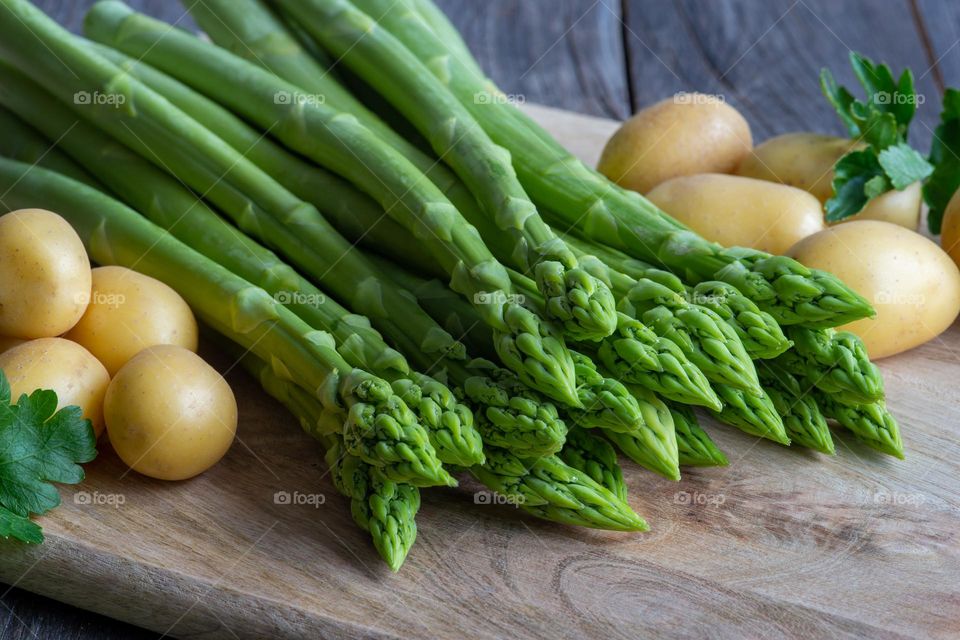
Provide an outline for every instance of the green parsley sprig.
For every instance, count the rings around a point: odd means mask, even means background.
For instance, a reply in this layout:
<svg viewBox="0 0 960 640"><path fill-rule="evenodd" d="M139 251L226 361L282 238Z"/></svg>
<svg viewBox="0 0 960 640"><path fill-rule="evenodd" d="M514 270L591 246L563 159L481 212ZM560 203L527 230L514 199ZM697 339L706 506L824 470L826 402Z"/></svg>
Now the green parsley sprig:
<svg viewBox="0 0 960 640"><path fill-rule="evenodd" d="M953 195L960 187L960 89L946 89L939 124L935 130L929 160L934 166L934 170L924 186L923 195L929 207L928 226L932 233L937 234L941 232L942 219L946 208Z"/></svg>

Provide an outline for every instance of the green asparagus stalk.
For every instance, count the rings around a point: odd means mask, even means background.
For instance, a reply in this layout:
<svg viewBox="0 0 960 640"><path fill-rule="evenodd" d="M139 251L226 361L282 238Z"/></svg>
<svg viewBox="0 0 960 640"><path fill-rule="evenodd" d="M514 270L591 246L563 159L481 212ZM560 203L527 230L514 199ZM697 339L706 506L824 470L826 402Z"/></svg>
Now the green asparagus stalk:
<svg viewBox="0 0 960 640"><path fill-rule="evenodd" d="M619 433L605 429L604 434L626 455L638 464L668 479L680 480L678 443L674 420L670 408L648 389L631 386L631 391L641 407L644 428L628 433Z"/></svg>
<svg viewBox="0 0 960 640"><path fill-rule="evenodd" d="M835 454L835 449L828 425L813 395L808 393L802 381L780 367L768 365L760 367L760 376L765 390L782 419L786 432L792 443L831 455Z"/></svg>
<svg viewBox="0 0 960 640"><path fill-rule="evenodd" d="M644 279L653 280L684 296L692 304L709 309L718 315L735 331L747 353L754 358L766 359L775 357L788 349L792 344L786 337L781 327L771 315L760 310L755 303L727 283L716 281L704 281L693 287L686 286L677 276L642 261L631 258L622 252L568 235L562 235L576 251L596 256L608 268L611 287L617 297L626 296L633 281Z"/></svg>
<svg viewBox="0 0 960 640"><path fill-rule="evenodd" d="M797 327L788 329L788 333L795 346L777 359L776 364L793 374L805 376L808 382L827 394L840 396L846 404L870 403L883 399L884 391L882 375L876 365L870 362L865 346L860 338L850 332L829 330L814 330Z"/></svg>
<svg viewBox="0 0 960 640"><path fill-rule="evenodd" d="M584 409L567 409L566 413L574 424L587 429L601 429L629 434L643 428L643 416L638 402L625 385L614 379L605 376L597 370L595 363L586 355L571 350L576 368L578 391Z"/></svg>
<svg viewBox="0 0 960 640"><path fill-rule="evenodd" d="M646 523L624 502L606 488L596 482L585 473L569 466L556 456L546 456L533 461L521 458L503 449L490 448L488 452L486 464L472 468L471 473L486 486L514 500L521 509L540 518L565 524L620 531L648 531Z"/></svg>
<svg viewBox="0 0 960 640"><path fill-rule="evenodd" d="M329 406L341 405L348 414L342 431L351 451L393 479L425 486L455 483L441 465L423 427L418 424L409 409L385 381L347 364L336 350L332 335L311 328L268 294L181 243L127 207L96 190L48 170L4 159L0 161L0 186L5 192L3 206L12 209L38 206L60 212L78 232L94 262L132 267L175 288L209 326L278 368L278 372L294 380Z"/></svg>
<svg viewBox="0 0 960 640"><path fill-rule="evenodd" d="M704 467L709 466L725 466L729 464L728 459L701 427L694 412L687 406L674 404L670 404L669 408L674 421L680 466Z"/></svg>
<svg viewBox="0 0 960 640"><path fill-rule="evenodd" d="M566 443L558 455L561 460L569 466L584 473L594 481L607 489L623 502L627 502L627 487L618 461L616 452L609 442L603 438L593 434L586 429L574 428L568 435Z"/></svg>
<svg viewBox="0 0 960 640"><path fill-rule="evenodd" d="M326 449L326 458L335 488L351 501L351 512L356 524L369 533L376 549L394 572L400 569L416 539L417 530L415 517L420 505L420 494L417 487L404 483L397 483L387 479L380 471L347 452L342 439L338 433L317 433L317 425L323 422L325 411L321 405L293 384L278 377L271 367L262 361L248 355L241 359L241 363L261 384L265 391L288 409L300 422L306 432L320 441Z"/></svg>
<svg viewBox="0 0 960 640"><path fill-rule="evenodd" d="M784 325L800 324L816 328L836 326L874 314L868 302L830 274L805 267L791 259L744 248L725 249L685 229L637 193L626 191L584 165L529 118L506 100L493 83L476 73L476 65L464 65L412 7L411 0L355 0L357 5L408 47L467 108L496 143L508 150L526 192L557 227L573 229L587 238L618 249L656 265L664 265L690 282L720 280L732 285ZM477 100L479 94L493 99ZM454 53L464 53L454 44Z"/></svg>
<svg viewBox="0 0 960 640"><path fill-rule="evenodd" d="M836 421L853 434L855 438L876 451L902 459L905 457L899 425L882 400L864 404L848 404L834 395L817 390L812 393L825 416Z"/></svg>
<svg viewBox="0 0 960 640"><path fill-rule="evenodd" d="M108 0L94 5L84 25L93 38L144 59L262 126L282 140L287 146L342 175L379 201L382 208L414 234L420 245L432 252L450 277L452 287L471 301L496 333L496 348L501 360L527 383L561 402L577 405L572 364L561 335L534 313L512 302L509 277L480 239L475 228L465 221L443 193L406 159L374 135L355 118L318 103L287 104L276 96L297 94L297 87L219 48L127 8L123 3Z"/></svg>
<svg viewBox="0 0 960 640"><path fill-rule="evenodd" d="M723 402L723 408L719 411L711 411L715 418L724 423L735 427L748 434L768 439L784 445L790 445L791 441L786 432L784 424L771 398L763 391L757 394L751 393L726 385L714 385L715 390Z"/></svg>
<svg viewBox="0 0 960 640"><path fill-rule="evenodd" d="M336 340L338 353L351 365L384 378L415 413L419 422L427 428L439 458L445 463L468 466L482 461L482 441L473 426L470 409L459 403L449 389L424 374L412 374L405 358L387 345L366 318L350 313L280 260L277 256L225 222L177 181L83 121L77 121L68 109L52 100L45 92L19 73L0 62L0 102L13 108L43 129L45 134L100 178L102 182L157 225L170 231L184 243L265 291L293 311L311 327L329 332Z"/></svg>
<svg viewBox="0 0 960 640"><path fill-rule="evenodd" d="M606 286L579 268L576 257L544 221L520 184L506 151L494 144L469 112L423 64L387 31L375 28L376 22L346 0L277 0L278 4L297 19L300 25L323 46L383 96L417 128L440 158L450 165L475 197L489 221L502 233L512 236L513 257L522 272L533 274L546 303L547 315L562 324L568 335L579 340L596 340L611 334L615 325L614 300Z"/></svg>
<svg viewBox="0 0 960 640"><path fill-rule="evenodd" d="M38 164L77 181L96 188L101 188L95 179L63 153L52 147L47 138L5 107L0 106L0 129L5 133L0 138L0 155L29 164ZM4 87L0 86L0 92Z"/></svg>

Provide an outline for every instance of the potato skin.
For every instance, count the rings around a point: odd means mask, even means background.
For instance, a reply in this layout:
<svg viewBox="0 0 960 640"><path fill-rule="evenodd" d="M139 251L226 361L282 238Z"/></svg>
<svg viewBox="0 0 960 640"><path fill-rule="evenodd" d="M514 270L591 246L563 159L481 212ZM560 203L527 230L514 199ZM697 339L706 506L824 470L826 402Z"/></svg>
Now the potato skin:
<svg viewBox="0 0 960 640"><path fill-rule="evenodd" d="M196 352L198 341L198 329L196 321L188 305L172 288L157 280L123 267L109 266L93 269L91 303L86 312L76 325L65 337L84 346L104 363L111 375L115 375L125 363L145 348L163 344L173 344Z"/></svg>
<svg viewBox="0 0 960 640"><path fill-rule="evenodd" d="M714 174L701 174L671 179L652 190L647 196L657 206L707 239L728 246L750 247L776 254L782 254L801 239L824 228L820 204L813 196L802 190L770 182L737 176Z"/></svg>
<svg viewBox="0 0 960 640"><path fill-rule="evenodd" d="M686 94L666 99L642 110L626 121L610 139L602 153L598 168L601 173L625 188L644 193L670 178L701 173L732 173L752 148L752 138L749 125L740 113L717 97L700 94Z"/></svg>
<svg viewBox="0 0 960 640"><path fill-rule="evenodd" d="M880 221L862 220L831 227L800 242L788 253L803 264L831 272L867 299L877 310L877 318L860 320L842 327L862 337L871 358L882 358L908 350L932 339L950 326L960 312L960 271L947 254L929 239L895 224Z"/></svg>
<svg viewBox="0 0 960 640"><path fill-rule="evenodd" d="M104 404L104 412L110 441L120 458L134 470L150 477L163 480L184 480L195 476L214 466L225 454L235 438L238 413L234 394L220 374L193 352L178 346L160 345L143 350L127 363L116 375L108 388Z"/></svg>
<svg viewBox="0 0 960 640"><path fill-rule="evenodd" d="M10 337L29 339L59 336L76 324L85 311L91 287L91 269L88 257L80 238L66 220L53 212L37 209L23 209L0 216L0 334Z"/></svg>
<svg viewBox="0 0 960 640"><path fill-rule="evenodd" d="M846 138L799 131L774 137L758 145L745 157L736 171L737 175L775 182L799 188L809 192L825 204L833 195L832 183L834 176L833 165L850 150L862 148L866 145ZM893 190L873 200L857 215L831 224L838 224L858 220L880 220L894 223L915 231L919 223L922 199L921 184L917 182L902 191Z"/></svg>
<svg viewBox="0 0 960 640"><path fill-rule="evenodd" d="M941 231L941 246L947 252L957 265L960 265L960 189L952 197L948 204L943 217Z"/></svg>
<svg viewBox="0 0 960 640"><path fill-rule="evenodd" d="M25 342L25 340L20 338L15 338L4 336L0 336L0 354L1 354Z"/></svg>
<svg viewBox="0 0 960 640"><path fill-rule="evenodd" d="M58 408L75 405L80 407L85 418L90 419L97 437L104 431L103 406L104 398L110 379L108 372L96 358L80 345L61 338L42 338L23 343L0 354L0 367L7 377L11 387L11 395L15 402L21 394L29 394L38 389L48 389L57 392Z"/></svg>

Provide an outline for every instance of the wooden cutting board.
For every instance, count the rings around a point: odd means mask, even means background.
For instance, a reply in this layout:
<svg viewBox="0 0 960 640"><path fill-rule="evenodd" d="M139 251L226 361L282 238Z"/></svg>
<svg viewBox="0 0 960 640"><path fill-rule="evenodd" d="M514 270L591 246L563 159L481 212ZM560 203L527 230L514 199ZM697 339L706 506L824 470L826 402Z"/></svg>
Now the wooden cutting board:
<svg viewBox="0 0 960 640"><path fill-rule="evenodd" d="M236 444L222 463L201 477L183 483L161 483L128 472L107 446L81 486L62 488L64 506L40 520L48 540L39 548L0 542L0 581L176 637L205 639L358 637L523 638L793 637L802 638L960 638L960 330L956 326L934 342L881 363L891 408L900 419L908 459L900 461L877 455L841 434L835 457L779 447L705 420L704 424L732 461L730 467L689 471L675 484L624 462L632 506L653 526L647 534L621 534L575 529L538 521L506 505L473 504L477 485L466 479L458 489L425 490L417 544L399 575L392 575L350 518L347 502L334 492L317 448L288 414L217 354L208 354L226 370L240 402L241 422ZM593 164L614 123L531 106L529 111L584 159Z"/></svg>

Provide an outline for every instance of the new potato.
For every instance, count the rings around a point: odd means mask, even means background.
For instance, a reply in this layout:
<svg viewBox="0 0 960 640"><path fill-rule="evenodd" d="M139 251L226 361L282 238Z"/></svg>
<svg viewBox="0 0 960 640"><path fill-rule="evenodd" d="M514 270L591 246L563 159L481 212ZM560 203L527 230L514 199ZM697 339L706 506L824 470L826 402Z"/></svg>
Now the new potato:
<svg viewBox="0 0 960 640"><path fill-rule="evenodd" d="M91 302L86 312L76 325L65 337L83 345L101 361L113 376L134 356L147 347L166 344L177 345L196 352L198 344L198 329L196 321L188 305L172 288L157 280L123 267L109 266L93 269Z"/></svg>
<svg viewBox="0 0 960 640"><path fill-rule="evenodd" d="M238 413L234 394L220 374L193 352L178 346L160 345L141 351L118 372L108 388L104 404L105 418L110 441L120 458L134 470L150 477L163 480L182 480L196 476L216 464L228 450L235 437Z"/></svg>
<svg viewBox="0 0 960 640"><path fill-rule="evenodd" d="M833 196L833 165L850 150L864 147L863 143L858 143L846 138L805 132L778 135L758 145L742 161L736 172L739 175L793 186L807 191L824 203ZM841 222L846 222L865 219L886 221L914 230L918 227L922 201L921 184L917 182L902 191L893 190L873 200L858 214Z"/></svg>
<svg viewBox="0 0 960 640"><path fill-rule="evenodd" d="M104 397L110 381L109 373L96 358L80 345L61 338L42 338L23 343L0 354L0 366L10 383L12 399L16 401L22 394L30 394L38 389L51 390L57 393L58 408L74 405L80 407L85 418L90 420L98 437L104 429L103 408Z"/></svg>
<svg viewBox="0 0 960 640"><path fill-rule="evenodd" d="M869 301L876 308L876 318L860 320L842 327L862 337L871 358L881 358L908 350L932 339L950 326L960 312L960 271L947 254L934 243L921 235L887 222L863 220L835 226L807 238L791 249L789 255L807 266L822 269L834 274Z"/></svg>
<svg viewBox="0 0 960 640"><path fill-rule="evenodd" d="M750 247L774 254L782 254L801 239L824 228L821 206L816 198L802 190L770 182L737 176L714 174L702 174L671 179L656 187L646 196L657 206L707 239L728 246Z"/></svg>
<svg viewBox="0 0 960 640"><path fill-rule="evenodd" d="M752 138L749 125L740 113L718 97L694 93L674 96L640 111L622 125L607 143L598 165L598 170L613 181L628 189L645 193L662 182L671 178L702 173L732 173L752 148Z"/></svg>
<svg viewBox="0 0 960 640"><path fill-rule="evenodd" d="M0 335L28 339L59 336L76 324L85 311L91 288L91 270L89 260L81 240L69 223L55 213L38 209L24 209L0 216Z"/></svg>

